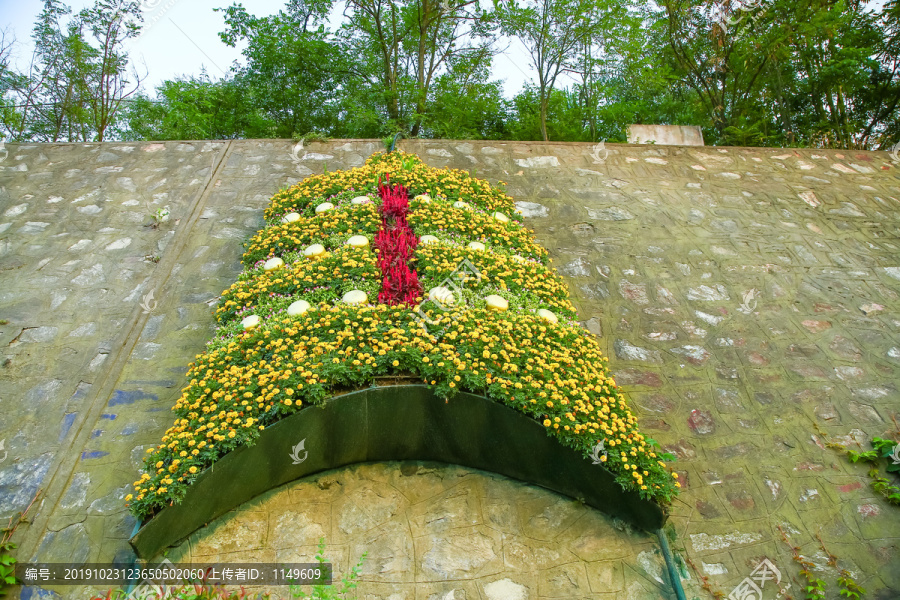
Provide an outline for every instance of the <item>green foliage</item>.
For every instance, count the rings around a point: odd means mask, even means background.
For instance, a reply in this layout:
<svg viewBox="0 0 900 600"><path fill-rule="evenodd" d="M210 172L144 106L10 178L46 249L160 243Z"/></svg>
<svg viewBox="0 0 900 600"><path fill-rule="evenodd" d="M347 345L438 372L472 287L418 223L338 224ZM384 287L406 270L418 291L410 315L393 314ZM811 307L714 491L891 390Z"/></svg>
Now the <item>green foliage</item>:
<svg viewBox="0 0 900 600"><path fill-rule="evenodd" d="M0 596L5 596L11 587L18 584L14 574L15 572L16 559L11 552L17 548L16 544L11 543L11 538L20 524L24 523L28 523L26 516L35 502L42 492L42 490L38 490L26 509L10 518L6 527L2 529L2 536L0 536Z"/></svg>
<svg viewBox="0 0 900 600"><path fill-rule="evenodd" d="M847 451L849 460L853 463L856 463L861 460L871 462L875 462L878 458L878 453L874 450L862 452L857 452L850 450Z"/></svg>
<svg viewBox="0 0 900 600"><path fill-rule="evenodd" d="M296 598L314 600L339 600L352 598L347 595L357 587L357 583L367 552L364 552L360 558L358 563L352 568L350 572L341 577L341 587L333 585L313 585L311 596L301 591L298 586L291 586L292 597ZM322 567L329 562L325 557L325 543L324 538L321 538L318 547L318 551L316 557L318 564Z"/></svg>
<svg viewBox="0 0 900 600"><path fill-rule="evenodd" d="M32 70L20 72L13 66L14 44L0 40L0 130L8 140L51 141L295 138L304 130L322 138L382 138L399 130L409 137L624 142L628 124L701 125L707 144L890 149L900 136L900 2L892 0L881 7L843 0L823 4L773 0L756 4L710 3L705 0L666 0L658 5L630 0L497 0L490 10L474 0L349 0L340 27L328 27L334 0L290 0L278 14L256 17L240 4L218 9L225 21L220 37L227 45L243 47L243 60L219 80L204 74L167 80L149 93L138 93L140 77L129 69L123 43L140 32L141 18L137 0L100 0L76 14L61 0L45 0L33 32L36 51ZM490 79L500 33L528 49L535 78L512 98L504 98L502 82Z"/></svg>
<svg viewBox="0 0 900 600"><path fill-rule="evenodd" d="M128 57L124 50L125 43L139 34L142 17L138 0L95 0L93 4L73 15L71 8L59 0L45 0L33 30L34 54L28 72L16 72L1 55L10 48L0 49L0 127L10 139L52 142L102 141L109 138L121 113L125 101L139 89L140 77L134 70L128 73Z"/></svg>
<svg viewBox="0 0 900 600"><path fill-rule="evenodd" d="M838 580L838 584L840 588L839 596L854 600L859 600L866 591L858 585L847 570L841 570Z"/></svg>
<svg viewBox="0 0 900 600"><path fill-rule="evenodd" d="M892 504L900 506L900 487L892 483L889 479L880 476L879 469L879 463L883 460L887 464L886 471L890 473L900 473L900 462L895 462L895 457L900 453L897 449L899 443L892 440L874 437L872 441L873 450L858 452L846 449L847 458L854 463L864 461L870 463L869 475L872 488Z"/></svg>
<svg viewBox="0 0 900 600"><path fill-rule="evenodd" d="M826 585L824 581L814 576L807 570L801 570L801 575L804 575L807 579L807 584L804 589L805 593L805 598L808 600L825 600Z"/></svg>
<svg viewBox="0 0 900 600"><path fill-rule="evenodd" d="M326 135L321 132L315 131L311 131L303 135L298 138L294 137L297 141L301 141L305 143L314 142L326 142L331 139Z"/></svg>
<svg viewBox="0 0 900 600"><path fill-rule="evenodd" d="M900 506L900 487L894 485L887 479L879 476L876 469L874 469L869 473L872 480L871 484L873 489L888 500L892 504Z"/></svg>
<svg viewBox="0 0 900 600"><path fill-rule="evenodd" d="M16 545L8 542L4 536L4 541L0 542L0 596L5 595L8 591L9 587L16 585L16 579L14 575L16 560L12 555L12 550L16 549ZM7 530L3 530L5 535Z"/></svg>

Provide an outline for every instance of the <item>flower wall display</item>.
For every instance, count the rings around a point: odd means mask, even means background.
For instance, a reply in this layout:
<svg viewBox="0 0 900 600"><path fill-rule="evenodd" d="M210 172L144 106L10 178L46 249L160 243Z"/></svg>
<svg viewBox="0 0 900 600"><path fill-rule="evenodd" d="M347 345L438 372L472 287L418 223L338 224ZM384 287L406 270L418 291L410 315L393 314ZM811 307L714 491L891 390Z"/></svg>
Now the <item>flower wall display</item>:
<svg viewBox="0 0 900 600"><path fill-rule="evenodd" d="M431 168L414 156L399 152L374 154L363 167L313 176L276 194L265 212L267 226L249 242L243 260L245 271L222 295L215 316L220 329L189 368L189 383L174 406L175 422L145 458L145 471L126 500L133 514L143 519L180 500L200 473L231 450L254 442L266 427L295 412L328 401L337 392L366 387L382 376L415 376L448 401L460 390L479 394L521 412L541 423L560 443L602 463L623 487L662 504L671 501L680 486L655 442L639 432L636 419L610 373L595 337L578 324L565 284L550 266L548 255L517 216L512 199L499 188L462 171Z"/></svg>

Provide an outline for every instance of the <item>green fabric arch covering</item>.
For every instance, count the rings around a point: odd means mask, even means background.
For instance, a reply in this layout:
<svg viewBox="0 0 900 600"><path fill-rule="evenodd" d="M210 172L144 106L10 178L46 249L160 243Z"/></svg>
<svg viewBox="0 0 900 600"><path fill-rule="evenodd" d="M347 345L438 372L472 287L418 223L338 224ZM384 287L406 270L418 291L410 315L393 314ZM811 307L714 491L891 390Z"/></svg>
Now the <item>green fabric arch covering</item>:
<svg viewBox="0 0 900 600"><path fill-rule="evenodd" d="M139 557L149 560L223 514L262 493L295 480L356 463L409 460L420 460L450 463L499 474L561 493L650 532L662 527L667 515L659 505L622 489L606 469L583 459L575 450L564 447L548 436L540 424L516 411L484 397L464 392L445 402L424 385L401 385L371 388L332 398L319 407L312 407L285 418L263 432L253 447L242 447L226 455L198 477L181 503L164 509L143 525L130 542Z"/></svg>

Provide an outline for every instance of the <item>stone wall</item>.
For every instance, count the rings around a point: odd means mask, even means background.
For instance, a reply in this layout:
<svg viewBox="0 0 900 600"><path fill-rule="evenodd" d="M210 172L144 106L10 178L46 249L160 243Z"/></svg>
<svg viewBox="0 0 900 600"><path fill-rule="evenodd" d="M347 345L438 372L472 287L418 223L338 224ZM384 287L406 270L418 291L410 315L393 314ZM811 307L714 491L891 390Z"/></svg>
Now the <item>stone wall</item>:
<svg viewBox="0 0 900 600"><path fill-rule="evenodd" d="M585 324L607 348L613 373L631 398L645 431L677 455L685 488L673 507L674 548L726 595L766 557L796 586L801 582L777 527L782 526L835 592L836 574L816 541L816 533L875 599L900 596L900 511L873 493L865 470L824 445L827 441L862 442L897 429L900 370L900 172L887 153L608 145L601 155L585 144L402 141L399 146L436 166L464 168L492 181L503 180L566 280ZM156 444L172 419L169 410L185 384L185 369L212 334L215 298L238 277L242 242L262 225L262 211L273 192L314 172L359 166L381 143L354 140L314 144L294 154L289 140L251 141L14 145L0 165L0 312L0 439L0 518L25 508L40 488L33 518L16 533L20 560L128 562L134 521L122 506L146 448ZM292 547L283 536L304 540L294 550L305 553L322 532L342 569L367 549L362 598L669 598L654 538L618 529L604 516L545 491L455 467L403 463L349 468L276 490L190 539L171 556L274 556ZM21 597L84 597L81 590L26 588ZM708 597L689 568L683 573L689 596ZM171 220L153 228L150 213L169 205Z"/></svg>

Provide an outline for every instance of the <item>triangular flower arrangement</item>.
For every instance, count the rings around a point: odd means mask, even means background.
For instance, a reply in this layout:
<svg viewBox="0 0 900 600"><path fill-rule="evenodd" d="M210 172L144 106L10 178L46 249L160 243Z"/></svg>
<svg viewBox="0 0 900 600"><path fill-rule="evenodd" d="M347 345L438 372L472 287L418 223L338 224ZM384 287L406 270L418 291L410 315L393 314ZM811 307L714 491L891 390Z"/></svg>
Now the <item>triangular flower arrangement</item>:
<svg viewBox="0 0 900 600"><path fill-rule="evenodd" d="M222 296L215 314L220 329L189 369L190 382L173 409L177 420L145 458L145 471L126 500L134 516L144 519L181 500L200 473L238 446L253 444L263 430L286 416L324 402L338 392L367 387L380 376L416 377L448 401L460 390L482 395L535 419L559 442L612 472L621 486L661 505L670 502L680 486L657 445L641 433L593 335L579 325L564 282L550 266L547 254L517 216L513 200L500 189L459 170L431 168L413 155L398 152L374 154L363 167L313 176L276 194L265 212L267 226L250 241L243 259L245 271Z"/></svg>

